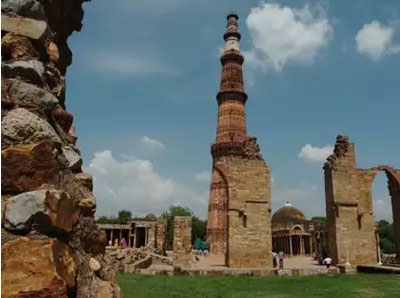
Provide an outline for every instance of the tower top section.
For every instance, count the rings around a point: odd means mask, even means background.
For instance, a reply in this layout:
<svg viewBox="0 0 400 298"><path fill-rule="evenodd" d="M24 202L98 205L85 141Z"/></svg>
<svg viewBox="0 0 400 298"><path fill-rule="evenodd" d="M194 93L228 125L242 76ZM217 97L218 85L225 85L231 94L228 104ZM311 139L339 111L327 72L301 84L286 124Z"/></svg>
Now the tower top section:
<svg viewBox="0 0 400 298"><path fill-rule="evenodd" d="M226 41L233 38L237 39L237 43L240 40L241 36L238 29L238 21L239 17L237 13L233 12L230 12L227 16L227 29L224 35L224 40Z"/></svg>

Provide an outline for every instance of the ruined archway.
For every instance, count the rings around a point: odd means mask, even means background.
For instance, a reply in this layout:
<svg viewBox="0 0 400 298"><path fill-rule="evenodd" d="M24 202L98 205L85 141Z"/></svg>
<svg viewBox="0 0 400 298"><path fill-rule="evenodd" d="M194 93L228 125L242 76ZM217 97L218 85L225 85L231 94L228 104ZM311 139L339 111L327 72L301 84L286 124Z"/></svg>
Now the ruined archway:
<svg viewBox="0 0 400 298"><path fill-rule="evenodd" d="M227 213L229 201L229 190L228 181L221 167L214 165L213 167L210 188L209 211L207 221L207 239L210 245L210 251L215 254L222 254L229 255L227 252L229 238L228 227L228 219Z"/></svg>
<svg viewBox="0 0 400 298"><path fill-rule="evenodd" d="M392 214L394 232L394 236L396 245L396 258L398 263L400 263L400 171L392 168L392 167L386 165L382 165L373 168L370 170L375 171L371 181L371 194L372 192L372 185L375 178L380 172L385 172L387 179L387 184L391 200Z"/></svg>
<svg viewBox="0 0 400 298"><path fill-rule="evenodd" d="M396 231L397 239L399 239L399 216L400 194L399 189L400 171L387 166L380 166L368 169L357 169L354 148L354 144L349 142L348 136L337 136L335 147L333 154L329 156L324 166L325 176L325 190L327 221L329 238L329 245L330 255L337 264L342 264L349 263L353 265L370 264L374 264L378 263L377 254L377 242L375 236L375 227L372 204L372 183L378 172L384 171L388 178L389 192L392 198L393 214L393 218ZM399 258L399 252L396 257Z"/></svg>

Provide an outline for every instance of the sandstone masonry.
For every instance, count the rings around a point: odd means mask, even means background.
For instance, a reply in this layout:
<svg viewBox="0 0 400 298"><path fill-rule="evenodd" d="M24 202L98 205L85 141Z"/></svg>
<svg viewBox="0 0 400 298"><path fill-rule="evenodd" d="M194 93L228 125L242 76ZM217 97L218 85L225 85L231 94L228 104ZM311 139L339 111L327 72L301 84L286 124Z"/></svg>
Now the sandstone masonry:
<svg viewBox="0 0 400 298"><path fill-rule="evenodd" d="M398 250L397 255L398 261L400 254L399 250L400 244L400 171L387 166L380 166L368 169L357 169L355 155L354 144L349 142L348 136L337 136L334 152L327 160L324 166L327 222L328 226L330 255L337 264L344 264L348 262L352 265L371 264L376 264L378 260L377 242L375 230L372 203L372 184L375 177L379 171L384 171L388 178L388 188L392 199L393 217Z"/></svg>

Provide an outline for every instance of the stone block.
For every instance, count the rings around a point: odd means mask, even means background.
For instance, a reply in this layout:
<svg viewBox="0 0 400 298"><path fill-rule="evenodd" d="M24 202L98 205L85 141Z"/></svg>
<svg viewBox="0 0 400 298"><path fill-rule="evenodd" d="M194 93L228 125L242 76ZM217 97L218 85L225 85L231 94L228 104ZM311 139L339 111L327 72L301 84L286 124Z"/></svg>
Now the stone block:
<svg viewBox="0 0 400 298"><path fill-rule="evenodd" d="M50 111L54 109L59 104L58 99L54 95L35 85L14 79L7 79L2 81L2 102L11 105L18 105L18 107L39 108L44 111Z"/></svg>
<svg viewBox="0 0 400 298"><path fill-rule="evenodd" d="M44 68L43 63L37 60L31 60L25 61L20 60L4 63L2 63L2 75L6 78L21 78L26 81L39 85L43 85L45 81L44 76Z"/></svg>
<svg viewBox="0 0 400 298"><path fill-rule="evenodd" d="M12 17L2 14L1 18L2 24L2 31L10 32L16 34L17 34L33 39L43 39L47 32L47 24L45 21L32 19L28 18L18 17Z"/></svg>
<svg viewBox="0 0 400 298"><path fill-rule="evenodd" d="M19 144L26 144L37 143L46 140L50 140L56 143L62 143L60 138L52 126L45 120L24 108L17 108L12 110L3 118L1 123L2 127L2 146L9 146Z"/></svg>
<svg viewBox="0 0 400 298"><path fill-rule="evenodd" d="M59 181L59 171L53 145L50 142L47 141L36 144L24 145L10 147L2 151L2 189L3 193L17 193L36 189L44 184L57 185Z"/></svg>
<svg viewBox="0 0 400 298"><path fill-rule="evenodd" d="M77 266L72 256L69 248L64 244L58 241L50 239L44 240L31 240L27 238L22 238L2 244L2 255L7 257L2 257L2 288L1 286L2 297L67 297L67 286L75 286L75 277Z"/></svg>

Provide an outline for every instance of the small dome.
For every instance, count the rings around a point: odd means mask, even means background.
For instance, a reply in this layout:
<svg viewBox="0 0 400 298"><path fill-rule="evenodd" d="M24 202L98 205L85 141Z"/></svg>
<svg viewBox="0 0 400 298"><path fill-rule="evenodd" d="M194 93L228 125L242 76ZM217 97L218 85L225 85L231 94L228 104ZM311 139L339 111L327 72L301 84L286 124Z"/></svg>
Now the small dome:
<svg viewBox="0 0 400 298"><path fill-rule="evenodd" d="M275 212L272 217L272 221L282 221L301 220L306 220L306 218L304 214L298 209L294 207L288 202L286 204Z"/></svg>
<svg viewBox="0 0 400 298"><path fill-rule="evenodd" d="M145 217L145 219L150 220L156 220L157 219L155 215L151 213L147 214Z"/></svg>

